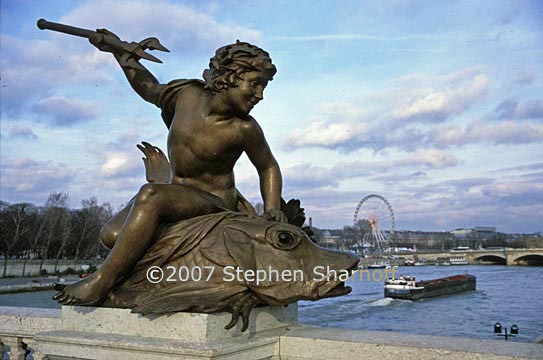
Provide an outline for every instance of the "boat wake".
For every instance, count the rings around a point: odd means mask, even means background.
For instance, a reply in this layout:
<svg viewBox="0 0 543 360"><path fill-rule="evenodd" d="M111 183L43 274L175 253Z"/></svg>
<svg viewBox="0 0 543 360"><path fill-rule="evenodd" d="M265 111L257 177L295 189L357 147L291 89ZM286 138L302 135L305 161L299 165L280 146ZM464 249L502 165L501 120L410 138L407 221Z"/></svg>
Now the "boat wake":
<svg viewBox="0 0 543 360"><path fill-rule="evenodd" d="M369 303L368 306L373 306L371 307L378 306L387 306L392 304L393 303L398 302L394 299L390 298L382 298Z"/></svg>

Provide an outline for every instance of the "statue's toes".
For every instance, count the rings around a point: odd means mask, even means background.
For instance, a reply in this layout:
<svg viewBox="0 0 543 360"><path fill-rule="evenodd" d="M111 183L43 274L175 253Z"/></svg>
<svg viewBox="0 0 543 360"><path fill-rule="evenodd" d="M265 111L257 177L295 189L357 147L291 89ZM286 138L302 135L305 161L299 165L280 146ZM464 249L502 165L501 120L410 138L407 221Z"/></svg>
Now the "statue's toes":
<svg viewBox="0 0 543 360"><path fill-rule="evenodd" d="M78 299L74 297L70 296L64 303L64 305L73 305L78 303Z"/></svg>
<svg viewBox="0 0 543 360"><path fill-rule="evenodd" d="M58 302L62 304L66 304L65 303L70 297L70 295L65 293L57 299L57 303Z"/></svg>
<svg viewBox="0 0 543 360"><path fill-rule="evenodd" d="M57 283L53 283L53 288L58 291L63 291L66 287L66 285L64 284Z"/></svg>
<svg viewBox="0 0 543 360"><path fill-rule="evenodd" d="M62 291L61 291L59 292L52 297L53 300L58 301L59 301L60 298L64 295L66 294Z"/></svg>

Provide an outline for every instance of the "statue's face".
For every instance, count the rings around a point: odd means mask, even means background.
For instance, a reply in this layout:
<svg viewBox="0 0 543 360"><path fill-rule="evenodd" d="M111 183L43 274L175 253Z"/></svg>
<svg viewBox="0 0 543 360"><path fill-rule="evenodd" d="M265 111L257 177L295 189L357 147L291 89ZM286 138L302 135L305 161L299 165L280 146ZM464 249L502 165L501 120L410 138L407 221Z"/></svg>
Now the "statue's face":
<svg viewBox="0 0 543 360"><path fill-rule="evenodd" d="M241 74L241 79L235 81L235 87L228 88L227 90L231 105L236 112L242 115L247 115L258 102L263 99L263 93L266 86L267 86L268 80L264 73L260 71L252 71Z"/></svg>

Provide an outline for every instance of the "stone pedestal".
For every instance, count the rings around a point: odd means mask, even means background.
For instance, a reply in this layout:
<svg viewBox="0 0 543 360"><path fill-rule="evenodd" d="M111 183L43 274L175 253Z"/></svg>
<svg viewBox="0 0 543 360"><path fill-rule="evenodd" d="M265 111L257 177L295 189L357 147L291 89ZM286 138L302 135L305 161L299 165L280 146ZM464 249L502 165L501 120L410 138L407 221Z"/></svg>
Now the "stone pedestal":
<svg viewBox="0 0 543 360"><path fill-rule="evenodd" d="M279 357L279 336L286 331L287 326L297 324L297 304L292 304L287 307L265 307L254 309L251 314L248 329L241 334L241 318L236 326L229 330L223 328L230 321L231 315L227 313L211 314L183 313L154 317L144 317L124 309L63 306L62 311L61 325L60 330L40 333L35 336L39 352L47 355L51 359L63 359L67 358L84 359L200 359L261 359Z"/></svg>

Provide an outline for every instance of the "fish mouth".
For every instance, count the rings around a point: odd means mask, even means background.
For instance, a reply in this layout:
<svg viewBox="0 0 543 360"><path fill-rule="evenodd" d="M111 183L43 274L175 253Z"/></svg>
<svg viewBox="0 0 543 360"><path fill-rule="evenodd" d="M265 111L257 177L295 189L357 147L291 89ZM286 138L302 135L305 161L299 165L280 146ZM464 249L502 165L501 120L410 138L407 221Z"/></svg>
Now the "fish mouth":
<svg viewBox="0 0 543 360"><path fill-rule="evenodd" d="M329 281L319 286L316 290L317 295L317 299L321 299L325 298L341 296L349 294L352 290L351 286L346 286L344 281ZM356 269L357 269L359 260L357 260L346 270L351 273Z"/></svg>
<svg viewBox="0 0 543 360"><path fill-rule="evenodd" d="M333 282L327 283L317 288L317 298L320 299L341 296L349 294L353 289L349 286L345 286L345 282L340 282L336 284ZM329 285L333 285L332 286L331 290Z"/></svg>

